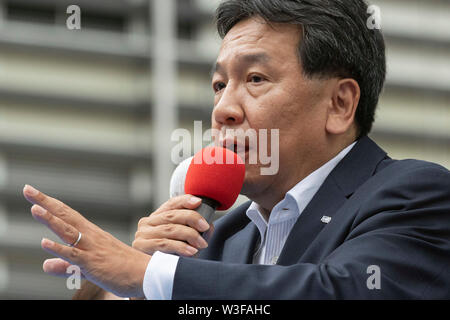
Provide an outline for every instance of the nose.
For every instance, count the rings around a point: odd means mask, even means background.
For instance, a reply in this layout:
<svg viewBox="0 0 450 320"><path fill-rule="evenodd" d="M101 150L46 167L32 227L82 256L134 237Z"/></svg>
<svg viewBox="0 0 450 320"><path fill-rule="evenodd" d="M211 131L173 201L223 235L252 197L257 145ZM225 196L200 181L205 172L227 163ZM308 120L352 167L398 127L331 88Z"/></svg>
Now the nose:
<svg viewBox="0 0 450 320"><path fill-rule="evenodd" d="M240 124L244 121L245 115L244 110L242 104L242 98L239 93L238 89L228 85L224 90L215 106L213 110L212 117L213 123L215 122L219 126L231 126Z"/></svg>

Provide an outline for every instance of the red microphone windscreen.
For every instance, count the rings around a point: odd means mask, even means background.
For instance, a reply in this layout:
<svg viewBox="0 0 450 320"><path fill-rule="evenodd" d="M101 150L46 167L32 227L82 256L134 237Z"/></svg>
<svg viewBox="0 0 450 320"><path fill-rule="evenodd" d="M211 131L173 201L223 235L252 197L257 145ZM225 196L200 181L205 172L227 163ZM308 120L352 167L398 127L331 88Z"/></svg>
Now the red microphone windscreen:
<svg viewBox="0 0 450 320"><path fill-rule="evenodd" d="M217 210L227 210L234 204L242 188L245 175L245 163L237 154L230 150L220 147L208 147L203 149L194 156L187 172L185 183L185 193L201 197L206 197L215 200L220 204Z"/></svg>

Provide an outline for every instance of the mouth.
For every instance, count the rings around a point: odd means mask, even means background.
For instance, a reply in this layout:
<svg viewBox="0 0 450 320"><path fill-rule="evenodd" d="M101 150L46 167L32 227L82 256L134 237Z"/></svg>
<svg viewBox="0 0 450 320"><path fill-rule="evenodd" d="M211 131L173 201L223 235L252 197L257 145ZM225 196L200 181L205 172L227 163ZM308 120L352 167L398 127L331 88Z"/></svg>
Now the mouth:
<svg viewBox="0 0 450 320"><path fill-rule="evenodd" d="M232 151L236 153L242 157L244 154L246 159L248 157L248 153L250 150L249 141L248 137L245 137L245 139L240 138L236 137L228 137L222 140L220 140L220 144L222 147Z"/></svg>

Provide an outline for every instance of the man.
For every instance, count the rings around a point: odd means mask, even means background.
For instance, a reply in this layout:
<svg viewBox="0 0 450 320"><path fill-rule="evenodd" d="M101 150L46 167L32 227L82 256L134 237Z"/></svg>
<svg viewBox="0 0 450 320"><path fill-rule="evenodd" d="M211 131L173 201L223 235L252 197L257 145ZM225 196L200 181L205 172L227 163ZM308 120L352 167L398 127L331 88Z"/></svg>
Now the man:
<svg viewBox="0 0 450 320"><path fill-rule="evenodd" d="M199 235L210 228L195 210L201 201L189 195L172 198L148 217L141 219L132 249L92 224L72 209L28 186L24 190L25 197L34 204L32 211L34 217L47 225L72 248L43 239L42 248L63 259L46 260L44 270L49 273L62 274L70 263L79 265L86 278L108 291L120 296L146 297L150 299L355 299L450 298L450 173L439 165L416 160L394 161L368 137L373 122L375 110L385 77L384 40L379 30L366 28L367 5L359 0L333 1L227 0L217 9L217 28L223 40L212 80L215 97L212 126L224 133L229 129L279 129L279 171L274 175L260 175L261 164L246 163L246 175L242 192L252 200L218 220L207 244ZM223 134L217 143L223 145L235 138Z"/></svg>

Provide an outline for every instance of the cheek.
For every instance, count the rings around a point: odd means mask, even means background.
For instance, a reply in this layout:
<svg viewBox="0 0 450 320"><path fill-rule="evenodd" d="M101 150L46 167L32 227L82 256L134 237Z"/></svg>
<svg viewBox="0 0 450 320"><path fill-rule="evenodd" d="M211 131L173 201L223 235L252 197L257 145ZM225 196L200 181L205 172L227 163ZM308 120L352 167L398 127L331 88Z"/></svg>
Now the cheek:
<svg viewBox="0 0 450 320"><path fill-rule="evenodd" d="M285 126L286 120L285 118L290 118L286 116L288 110L287 105L285 100L282 96L270 95L265 96L252 102L252 107L247 109L246 115L248 120L251 127L257 129L281 129L281 127Z"/></svg>
<svg viewBox="0 0 450 320"><path fill-rule="evenodd" d="M323 108L318 100L312 93L298 89L290 94L286 94L283 105L278 108L280 118L278 121L280 126L284 127L287 132L291 134L303 134L308 132L321 126L324 116Z"/></svg>

